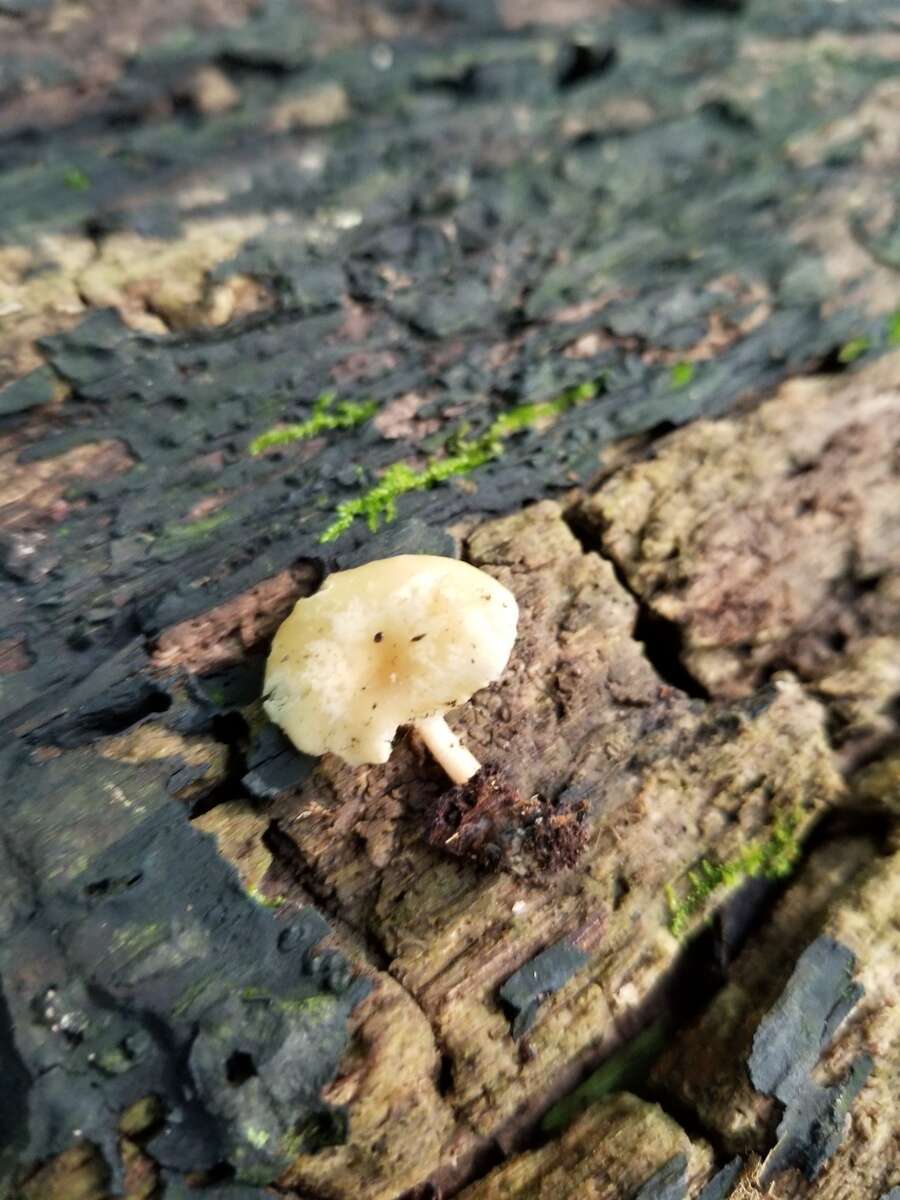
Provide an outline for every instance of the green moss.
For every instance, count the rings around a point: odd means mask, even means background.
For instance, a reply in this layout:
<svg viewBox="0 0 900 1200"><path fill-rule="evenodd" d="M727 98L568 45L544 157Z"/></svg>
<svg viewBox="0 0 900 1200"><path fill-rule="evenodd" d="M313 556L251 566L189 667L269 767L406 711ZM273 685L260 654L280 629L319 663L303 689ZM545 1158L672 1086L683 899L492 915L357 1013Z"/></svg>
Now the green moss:
<svg viewBox="0 0 900 1200"><path fill-rule="evenodd" d="M166 528L161 536L171 541L178 542L204 537L227 521L229 514L224 509L203 519L196 520L187 524L173 525Z"/></svg>
<svg viewBox="0 0 900 1200"><path fill-rule="evenodd" d="M130 1138L135 1139L148 1133L162 1120L165 1114L165 1110L158 1096L150 1095L135 1102L122 1112L119 1121L119 1132Z"/></svg>
<svg viewBox="0 0 900 1200"><path fill-rule="evenodd" d="M90 188L91 182L88 176L80 169L76 167L66 169L63 176L63 181L66 187L76 191L84 191Z"/></svg>
<svg viewBox="0 0 900 1200"><path fill-rule="evenodd" d="M672 885L666 886L666 896L669 912L669 929L678 938L685 932L695 914L702 909L711 894L721 888L730 888L750 877L783 878L790 874L799 854L796 832L800 822L800 813L793 812L776 821L768 838L763 841L751 842L734 858L722 863L715 863L703 858L696 867L687 873L688 891L679 899Z"/></svg>
<svg viewBox="0 0 900 1200"><path fill-rule="evenodd" d="M112 953L126 955L129 961L168 939L169 933L168 927L161 923L149 923L145 926L127 926L116 931L111 942Z"/></svg>
<svg viewBox="0 0 900 1200"><path fill-rule="evenodd" d="M315 1021L319 1021L331 1016L334 1012L338 1002L336 998L329 995L318 994L299 1000L286 999L278 1001L278 1007L284 1011L296 1015L302 1015Z"/></svg>
<svg viewBox="0 0 900 1200"><path fill-rule="evenodd" d="M695 374L695 366L692 362L684 361L680 361L672 366L670 373L670 383L672 388L676 390L682 389L688 386L694 378Z"/></svg>
<svg viewBox="0 0 900 1200"><path fill-rule="evenodd" d="M570 388L551 400L519 406L499 415L482 435L471 439L466 430L460 430L448 440L444 457L431 457L423 468L416 470L402 462L391 464L374 486L361 496L344 502L338 506L335 518L319 537L320 543L328 543L340 537L359 516L365 519L371 531L376 531L381 523L395 520L397 498L410 492L426 490L451 478L468 474L501 455L505 439L516 432L555 418L562 413L595 397L602 386L599 381L589 381Z"/></svg>
<svg viewBox="0 0 900 1200"><path fill-rule="evenodd" d="M277 909L281 907L286 901L286 897L282 895L270 898L265 895L257 888L251 885L246 889L249 896L257 903L266 908Z"/></svg>
<svg viewBox="0 0 900 1200"><path fill-rule="evenodd" d="M848 364L852 363L862 356L870 347L870 339L866 336L860 336L849 341L842 346L838 354L838 361L844 364Z"/></svg>
<svg viewBox="0 0 900 1200"><path fill-rule="evenodd" d="M279 446L310 438L331 430L352 428L368 420L378 408L374 400L358 401L341 401L335 405L336 393L328 391L321 394L315 401L311 416L304 422L277 427L260 435L251 442L249 448L250 453L255 456L274 446Z"/></svg>
<svg viewBox="0 0 900 1200"><path fill-rule="evenodd" d="M110 1076L123 1075L132 1070L134 1065L133 1059L127 1049L124 1042L120 1042L114 1045L106 1046L95 1052L92 1063L95 1068L104 1074Z"/></svg>
<svg viewBox="0 0 900 1200"><path fill-rule="evenodd" d="M302 1135L291 1130L290 1132L283 1134L280 1140L280 1151L282 1156L288 1160L294 1160L305 1152L306 1143Z"/></svg>
<svg viewBox="0 0 900 1200"><path fill-rule="evenodd" d="M900 308L899 308L889 316L887 320L887 340L889 345L894 346L900 345Z"/></svg>
<svg viewBox="0 0 900 1200"><path fill-rule="evenodd" d="M206 978L200 980L188 988L172 1008L172 1017L179 1018L185 1016L193 1007L195 1003L211 983L211 979Z"/></svg>
<svg viewBox="0 0 900 1200"><path fill-rule="evenodd" d="M241 999L247 1002L270 1002L272 998L271 994L265 989L254 986L249 986L242 989L241 994Z"/></svg>
<svg viewBox="0 0 900 1200"><path fill-rule="evenodd" d="M323 994L316 994L301 998L287 998L276 996L265 989L249 986L241 990L241 999L247 1002L262 1002L270 1004L285 1013L304 1016L314 1021L320 1021L332 1015L338 1002L334 996Z"/></svg>
<svg viewBox="0 0 900 1200"><path fill-rule="evenodd" d="M499 415L492 424L490 431L495 437L502 438L514 432L531 427L543 421L552 419L574 407L595 398L598 393L598 384L592 380L569 388L550 401L522 405Z"/></svg>
<svg viewBox="0 0 900 1200"><path fill-rule="evenodd" d="M244 1131L245 1137L248 1142L256 1148L262 1150L268 1143L271 1136L267 1131L253 1126L245 1126Z"/></svg>
<svg viewBox="0 0 900 1200"><path fill-rule="evenodd" d="M541 1127L544 1133L556 1134L594 1102L616 1091L626 1090L643 1082L650 1066L664 1048L666 1035L665 1024L660 1019L614 1053L590 1076L572 1092L550 1108L543 1119Z"/></svg>

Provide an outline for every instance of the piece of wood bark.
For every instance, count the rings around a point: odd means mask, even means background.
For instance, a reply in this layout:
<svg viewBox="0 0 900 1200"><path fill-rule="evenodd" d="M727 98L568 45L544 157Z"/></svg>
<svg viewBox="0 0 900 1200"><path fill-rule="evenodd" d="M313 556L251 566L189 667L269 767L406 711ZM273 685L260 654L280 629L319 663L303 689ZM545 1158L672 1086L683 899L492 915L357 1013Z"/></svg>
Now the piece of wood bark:
<svg viewBox="0 0 900 1200"><path fill-rule="evenodd" d="M746 695L776 668L791 668L828 698L843 740L881 735L895 728L889 707L900 692L900 476L896 451L900 432L900 353L896 352L847 377L792 380L753 414L716 423L699 422L659 443L650 459L624 470L585 505L586 519L596 521L605 547L651 612L676 626L682 636L682 660L690 672L714 695Z"/></svg>
<svg viewBox="0 0 900 1200"><path fill-rule="evenodd" d="M900 1031L895 1004L898 964L896 924L899 873L897 854L871 861L871 845L844 839L815 852L766 925L735 962L728 983L697 1022L678 1037L654 1070L655 1083L693 1110L729 1151L749 1158L743 1195L833 1200L848 1195L877 1198L900 1181L900 1160L895 1101L900 1069ZM831 1116L795 1109L762 1090L797 1065L806 1077L806 1105L814 1087L833 1087L839 1097L855 1068L862 1082ZM786 1113L793 1126L779 1135L774 1132ZM821 1019L833 1002L837 1007L828 1020ZM822 965L811 968L815 954Z"/></svg>
<svg viewBox="0 0 900 1200"><path fill-rule="evenodd" d="M659 1108L623 1092L598 1102L573 1124L557 1142L516 1157L461 1193L461 1200L507 1200L513 1196L522 1200L593 1200L650 1200L694 1194L712 1173L712 1153L702 1141L691 1141L681 1128Z"/></svg>

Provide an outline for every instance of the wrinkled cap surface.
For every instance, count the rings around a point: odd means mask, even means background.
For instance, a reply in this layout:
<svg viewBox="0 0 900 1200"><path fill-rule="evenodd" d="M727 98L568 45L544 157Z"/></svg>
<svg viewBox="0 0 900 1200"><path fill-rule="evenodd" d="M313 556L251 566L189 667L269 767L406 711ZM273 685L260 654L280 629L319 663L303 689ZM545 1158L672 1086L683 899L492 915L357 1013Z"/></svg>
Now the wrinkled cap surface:
<svg viewBox="0 0 900 1200"><path fill-rule="evenodd" d="M386 762L398 725L445 712L498 678L507 663L516 635L518 608L512 593L483 571L451 558L406 555L380 560L329 576L315 595L300 600L276 633L266 668L264 710L301 751L317 756L329 750L352 764Z"/></svg>

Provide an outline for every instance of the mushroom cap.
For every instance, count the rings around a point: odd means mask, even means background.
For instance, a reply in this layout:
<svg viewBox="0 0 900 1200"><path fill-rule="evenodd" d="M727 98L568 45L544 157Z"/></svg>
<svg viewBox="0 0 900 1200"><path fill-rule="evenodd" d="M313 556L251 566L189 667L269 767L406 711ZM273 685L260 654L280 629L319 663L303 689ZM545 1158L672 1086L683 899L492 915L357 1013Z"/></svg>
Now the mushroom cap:
<svg viewBox="0 0 900 1200"><path fill-rule="evenodd" d="M299 600L275 635L266 669L264 711L302 751L316 756L330 750L351 764L386 762L398 725L446 712L501 676L516 638L518 607L513 595L488 574L466 563L445 557L405 555L376 561L329 576L315 595Z"/></svg>

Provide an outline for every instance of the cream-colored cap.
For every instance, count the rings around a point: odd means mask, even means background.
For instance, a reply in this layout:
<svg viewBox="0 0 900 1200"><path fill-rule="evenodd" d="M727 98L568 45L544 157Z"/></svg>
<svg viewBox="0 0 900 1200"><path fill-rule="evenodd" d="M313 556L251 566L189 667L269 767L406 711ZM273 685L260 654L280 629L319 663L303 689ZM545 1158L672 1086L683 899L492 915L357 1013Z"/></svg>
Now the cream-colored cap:
<svg viewBox="0 0 900 1200"><path fill-rule="evenodd" d="M265 711L300 750L316 756L330 750L351 764L386 762L397 726L444 713L501 676L516 638L518 607L513 594L488 574L464 562L442 557L405 555L376 561L329 576L315 595L299 600L274 637L265 677Z"/></svg>

